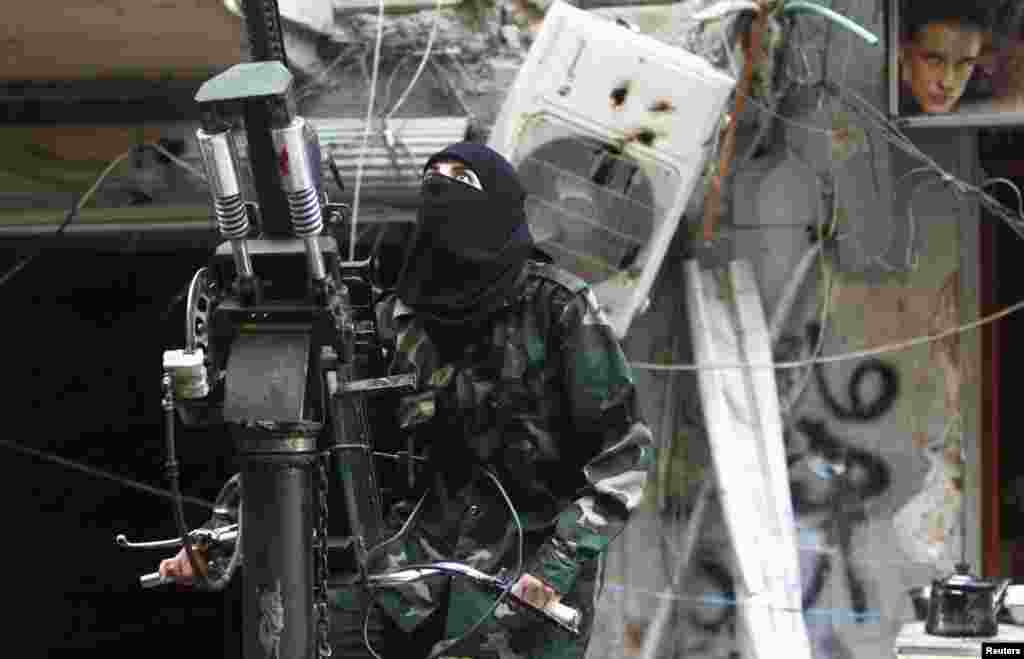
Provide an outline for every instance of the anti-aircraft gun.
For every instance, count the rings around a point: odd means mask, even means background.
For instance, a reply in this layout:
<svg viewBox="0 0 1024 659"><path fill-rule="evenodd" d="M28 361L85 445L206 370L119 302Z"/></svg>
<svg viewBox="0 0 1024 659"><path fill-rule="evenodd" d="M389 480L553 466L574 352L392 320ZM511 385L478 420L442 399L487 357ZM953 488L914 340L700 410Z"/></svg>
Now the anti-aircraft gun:
<svg viewBox="0 0 1024 659"><path fill-rule="evenodd" d="M177 415L188 423L224 423L230 430L242 471L221 490L212 527L189 532L179 503L175 510L179 540L134 543L119 535L123 547L157 549L184 546L197 576L197 588L222 589L244 556L243 617L244 657L262 657L271 642L278 656L300 658L329 654L327 586L328 564L327 503L328 465L332 458L342 493L358 571L365 568L365 549L380 539L382 521L381 498L364 398L375 391L415 386L415 376L382 377L383 357L375 339L370 259L346 261L331 230L344 227L348 207L330 203L323 191L320 150L316 133L296 111L293 90L294 79L285 62L276 0L247 2L249 38L255 61L238 64L204 83L196 95L202 121L196 135L212 194L213 209L223 241L207 266L195 273L187 293L185 347L164 354L163 390L168 450L167 474L180 497L174 433ZM237 141L244 130L257 203L245 199L245 177ZM193 545L228 546L230 555L203 565ZM143 578L144 587L162 582L156 573Z"/></svg>

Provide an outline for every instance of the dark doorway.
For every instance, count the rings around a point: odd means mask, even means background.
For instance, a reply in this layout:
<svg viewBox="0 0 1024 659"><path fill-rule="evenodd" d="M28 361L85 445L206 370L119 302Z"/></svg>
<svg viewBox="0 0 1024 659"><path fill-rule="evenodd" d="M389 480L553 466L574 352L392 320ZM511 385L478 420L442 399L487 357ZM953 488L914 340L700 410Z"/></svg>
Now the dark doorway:
<svg viewBox="0 0 1024 659"><path fill-rule="evenodd" d="M1024 582L1024 446L1017 439L1024 425L1024 407L1020 405L1018 388L1014 386L1024 354L1024 344L1019 339L1024 331L1024 314L1016 313L985 326L982 331L983 349L982 392L983 399L981 457L983 565L986 574L1013 576L1017 582ZM982 290L978 292L982 314L987 315L1024 300L1024 240L1003 220L982 209L980 231L981 253L980 258ZM1024 130L985 131L980 138L982 167L988 178L1002 177L1024 190L1024 160L1020 156L1024 141ZM1017 210L1022 203L1008 185L994 185L987 190L1008 208Z"/></svg>

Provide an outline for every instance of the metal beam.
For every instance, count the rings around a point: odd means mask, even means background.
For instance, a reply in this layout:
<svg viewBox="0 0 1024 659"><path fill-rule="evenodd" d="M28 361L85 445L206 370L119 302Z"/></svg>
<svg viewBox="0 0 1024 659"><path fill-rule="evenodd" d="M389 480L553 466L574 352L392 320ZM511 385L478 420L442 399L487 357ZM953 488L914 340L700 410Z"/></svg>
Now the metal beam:
<svg viewBox="0 0 1024 659"><path fill-rule="evenodd" d="M212 218L210 207L197 205L176 205L172 206L134 206L119 208L84 208L79 215L64 231L62 238L114 237L132 235L177 238L184 234L203 236L207 234L219 241L217 227ZM57 209L30 209L13 211L0 211L0 240L33 238L54 235L64 219L64 211ZM414 222L415 210L378 205L362 206L359 221L368 224Z"/></svg>

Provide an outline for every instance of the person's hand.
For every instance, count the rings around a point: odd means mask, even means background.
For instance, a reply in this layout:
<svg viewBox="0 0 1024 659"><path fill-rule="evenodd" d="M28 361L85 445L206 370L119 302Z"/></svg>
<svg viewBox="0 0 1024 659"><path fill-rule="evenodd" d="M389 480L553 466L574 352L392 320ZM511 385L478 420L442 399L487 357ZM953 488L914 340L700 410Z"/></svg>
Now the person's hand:
<svg viewBox="0 0 1024 659"><path fill-rule="evenodd" d="M158 569L159 573L162 577L173 577L185 584L190 584L195 575L188 557L186 550L183 546L178 554L171 558L161 561ZM205 552L197 546L193 545L193 553L202 570L206 570L207 564Z"/></svg>
<svg viewBox="0 0 1024 659"><path fill-rule="evenodd" d="M527 574L523 574L513 588L511 592L535 607L543 609L550 604L559 602L561 596L556 591L534 576Z"/></svg>

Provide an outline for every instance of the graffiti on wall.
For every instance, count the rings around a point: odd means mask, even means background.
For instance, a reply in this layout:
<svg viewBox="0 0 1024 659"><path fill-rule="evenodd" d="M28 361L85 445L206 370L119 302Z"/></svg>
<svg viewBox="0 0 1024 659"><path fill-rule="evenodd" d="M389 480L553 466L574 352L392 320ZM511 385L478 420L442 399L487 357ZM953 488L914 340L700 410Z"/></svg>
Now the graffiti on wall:
<svg viewBox="0 0 1024 659"><path fill-rule="evenodd" d="M959 511L961 477L959 393L962 377L958 336L935 342L918 355L897 355L891 358L868 358L841 365L818 363L811 370L791 369L777 372L781 401L798 400L801 388L808 398L785 415L787 455L794 509L801 532L804 605L817 656L854 657L858 631L847 637L838 624L876 622L887 608L880 599L890 586L881 583L863 552L866 538L887 515L888 506L904 500L890 526L913 561L934 564L935 551L950 554ZM728 657L735 640L735 610L727 604L734 595L728 553L711 549L694 562L686 594L690 602L677 620L679 656ZM889 297L905 302L893 305L894 320L902 321L898 330L887 323L880 329L875 321L857 331L872 346L905 338L902 333L937 334L959 322L958 273L951 272L935 295L917 295L900 289ZM774 357L779 362L806 359L819 343L821 328L810 322L794 334L781 338ZM893 471L907 468L917 450L932 464L932 471L915 493ZM700 410L682 406L685 423L700 427ZM886 440L885 454L877 443L885 430L899 427L899 438ZM701 545L717 542L706 538L713 531L703 530ZM898 453L905 461L889 463ZM914 366L914 358L922 359L923 367Z"/></svg>
<svg viewBox="0 0 1024 659"><path fill-rule="evenodd" d="M787 421L787 454L794 510L801 528L811 528L820 545L812 552L803 552L804 587L803 604L806 610L825 612L841 607L849 612L845 618L860 621L870 620L878 604L871 601L866 574L860 574L854 556L854 533L869 520L870 505L889 490L892 480L891 468L881 456L863 447L863 442L854 434L858 427L878 423L891 413L901 394L901 374L893 363L879 359L865 359L855 364L847 378L836 377L828 365L817 364L812 372L789 374L793 379L779 378L784 399L790 387L807 376L821 404L809 405ZM688 604L677 612L679 657L728 657L735 651L736 615L732 604L735 596L728 551L720 551L712 530L704 529L701 542L703 547L687 578L686 597ZM775 356L780 361L796 360L810 352L818 342L820 329L814 322L807 325L802 336L788 337L782 342L789 354ZM815 620L809 619L817 647L816 656L843 657L852 656L829 628L813 629ZM700 406L683 404L680 411L686 425L699 428L701 420ZM824 595L837 591L830 584L846 590L849 602L837 603Z"/></svg>
<svg viewBox="0 0 1024 659"><path fill-rule="evenodd" d="M830 421L859 424L875 422L891 411L900 393L900 378L896 367L881 359L871 358L858 362L846 383L844 400L830 387L825 365L819 362L813 366L814 376L824 408L821 416L804 415L796 418L792 429L801 434L804 440L802 447L789 453L789 461L794 511L803 526L819 530L824 550L836 550L844 571L844 576L855 620L862 620L869 608L866 588L853 560L853 535L857 526L868 521L868 505L888 490L891 480L889 467L881 457L838 436ZM805 580L804 607L808 609L817 603L834 567L833 551L820 551L815 555L813 575ZM818 345L821 326L811 322L806 329L806 345Z"/></svg>

